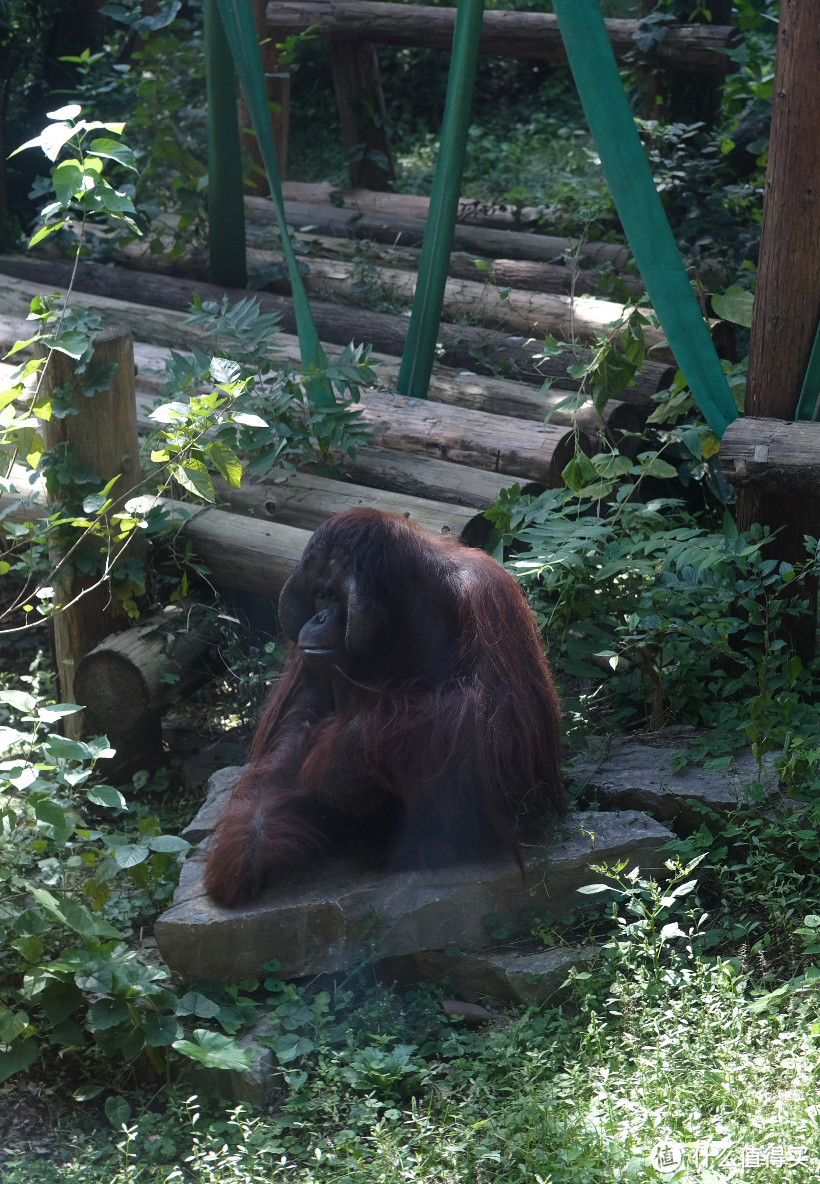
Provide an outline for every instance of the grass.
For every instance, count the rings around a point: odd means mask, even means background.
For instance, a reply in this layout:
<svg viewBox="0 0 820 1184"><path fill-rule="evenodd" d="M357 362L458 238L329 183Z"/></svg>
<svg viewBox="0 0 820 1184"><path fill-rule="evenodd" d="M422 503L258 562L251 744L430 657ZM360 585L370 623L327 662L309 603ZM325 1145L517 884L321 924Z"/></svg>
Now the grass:
<svg viewBox="0 0 820 1184"><path fill-rule="evenodd" d="M442 991L429 987L401 993L375 984L366 971L322 994L320 983L299 992L303 1002L312 999L313 1050L281 1068L278 1096L267 1110L216 1107L179 1088L158 1094L133 1118L117 1104L107 1109L123 1126L108 1136L76 1132L49 1166L25 1156L5 1168L4 1184L167 1183L194 1179L204 1184L237 1184L281 1180L310 1184L380 1184L533 1181L537 1184L596 1184L663 1179L678 1184L736 1179L805 1184L818 1178L818 1009L811 971L774 996L763 995L752 957L711 957L703 946L709 923L698 907L690 867L677 866L663 888L627 875L598 926L611 935L594 970L575 975L563 1004L541 1009L498 1011L494 1023L475 1032L443 1017L437 1002Z"/></svg>

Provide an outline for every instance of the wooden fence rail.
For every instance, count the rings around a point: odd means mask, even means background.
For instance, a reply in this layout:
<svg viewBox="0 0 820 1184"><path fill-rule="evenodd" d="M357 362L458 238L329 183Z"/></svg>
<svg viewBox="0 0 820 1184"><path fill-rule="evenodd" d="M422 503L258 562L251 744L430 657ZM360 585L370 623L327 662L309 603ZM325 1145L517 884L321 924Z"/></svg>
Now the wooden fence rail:
<svg viewBox="0 0 820 1184"><path fill-rule="evenodd" d="M447 50L451 49L456 9L368 0L275 0L267 6L267 33L278 40L311 27L319 37L367 40L373 43ZM484 15L480 52L527 61L566 61L566 55L555 14L489 10ZM648 55L655 64L695 73L726 74L733 66L724 51L736 42L737 32L732 26L704 24L668 25L663 39L657 42ZM611 19L605 21L617 59L622 60L636 49L637 20Z"/></svg>

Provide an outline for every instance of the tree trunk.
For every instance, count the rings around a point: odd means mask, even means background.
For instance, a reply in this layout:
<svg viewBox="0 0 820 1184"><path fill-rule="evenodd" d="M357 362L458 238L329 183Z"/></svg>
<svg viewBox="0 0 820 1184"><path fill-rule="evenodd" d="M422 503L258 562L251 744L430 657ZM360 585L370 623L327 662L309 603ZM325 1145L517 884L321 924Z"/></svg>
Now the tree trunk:
<svg viewBox="0 0 820 1184"><path fill-rule="evenodd" d="M782 0L775 83L770 154L767 177L758 278L751 337L746 413L751 416L793 419L820 317L820 155L816 149L820 136L820 7L798 0ZM805 558L804 533L817 535L820 524L820 501L816 494L799 497L756 487L743 488L739 500L739 523L743 530L756 521L780 531L772 548L779 558L795 563ZM793 641L804 657L813 651L816 622L817 584L812 592L812 615L793 631Z"/></svg>
<svg viewBox="0 0 820 1184"><path fill-rule="evenodd" d="M369 41L347 37L334 38L330 41L331 65L344 146L348 154L348 165L352 184L366 186L374 190L386 190L395 178L376 46Z"/></svg>

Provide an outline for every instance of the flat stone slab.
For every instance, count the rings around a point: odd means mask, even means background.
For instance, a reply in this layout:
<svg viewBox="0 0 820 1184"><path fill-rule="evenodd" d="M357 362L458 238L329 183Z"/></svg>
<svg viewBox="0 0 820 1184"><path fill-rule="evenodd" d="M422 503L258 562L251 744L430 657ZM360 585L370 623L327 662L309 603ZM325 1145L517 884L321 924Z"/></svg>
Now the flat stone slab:
<svg viewBox="0 0 820 1184"><path fill-rule="evenodd" d="M686 748L698 734L693 728L667 728L655 736L638 738L626 737L615 738L602 755L580 755L570 763L569 772L574 780L581 782L581 796L585 803L594 803L603 810L628 808L644 810L657 819L675 822L678 830L694 830L702 823L704 817L692 803L709 807L720 814L725 814L744 801L752 801L748 786L761 780L761 770L750 752L733 758L726 768L708 771L694 763L674 772L671 767L673 759L680 750ZM763 765L763 783L766 793L773 793L780 785L771 762Z"/></svg>
<svg viewBox="0 0 820 1184"><path fill-rule="evenodd" d="M398 971L399 982L432 980L444 978L454 983L463 998L473 1004L485 999L536 1006L558 1002L571 970L591 964L600 953L600 946L545 948L532 941L520 947L504 947L473 952L425 951L398 959L391 959L387 965L389 969ZM451 1009L457 1013L457 1004Z"/></svg>
<svg viewBox="0 0 820 1184"><path fill-rule="evenodd" d="M229 911L213 903L202 888L204 843L185 863L172 907L159 918L154 931L163 958L174 971L185 977L236 980L255 975L265 963L277 959L286 978L330 972L347 967L366 956L380 959L456 945L463 950L486 948L490 929L502 924L511 935L530 933L532 911L558 916L585 905L576 889L601 877L589 871L591 864L611 863L624 858L647 873L662 872L665 859L661 852L670 835L665 827L635 810L609 814L593 812L569 814L549 837L524 847L524 878L515 862L507 858L388 875L368 872L330 859L321 870L270 888L245 907ZM188 833L203 833L203 822L195 820ZM221 776L221 793L227 792L229 777Z"/></svg>

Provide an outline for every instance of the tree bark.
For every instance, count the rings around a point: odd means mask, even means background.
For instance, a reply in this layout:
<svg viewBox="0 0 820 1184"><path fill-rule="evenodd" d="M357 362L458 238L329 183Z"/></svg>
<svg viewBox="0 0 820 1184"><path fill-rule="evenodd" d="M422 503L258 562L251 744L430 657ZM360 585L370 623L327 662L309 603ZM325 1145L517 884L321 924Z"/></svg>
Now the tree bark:
<svg viewBox="0 0 820 1184"><path fill-rule="evenodd" d="M351 181L354 186L363 185L375 190L387 189L395 177L376 46L370 41L346 36L332 38L330 42L331 65L344 147L348 154L348 164Z"/></svg>
<svg viewBox="0 0 820 1184"><path fill-rule="evenodd" d="M751 336L746 411L749 416L788 419L794 416L820 316L820 155L815 148L820 138L820 8L797 0L782 0L774 93L770 155L767 176L759 267ZM798 497L774 490L752 486L742 489L739 501L739 524L743 530L756 521L779 531L772 550L782 559L796 563L805 557L804 533L817 534L820 523L820 500L816 494ZM792 637L803 657L814 651L817 584L813 589L813 614Z"/></svg>

